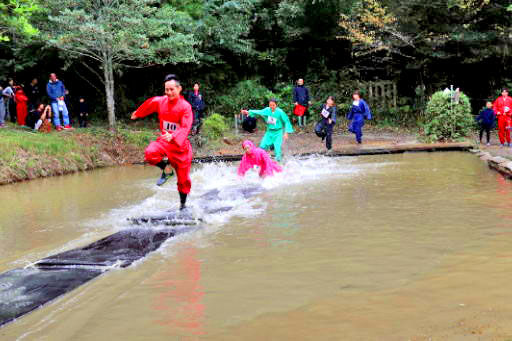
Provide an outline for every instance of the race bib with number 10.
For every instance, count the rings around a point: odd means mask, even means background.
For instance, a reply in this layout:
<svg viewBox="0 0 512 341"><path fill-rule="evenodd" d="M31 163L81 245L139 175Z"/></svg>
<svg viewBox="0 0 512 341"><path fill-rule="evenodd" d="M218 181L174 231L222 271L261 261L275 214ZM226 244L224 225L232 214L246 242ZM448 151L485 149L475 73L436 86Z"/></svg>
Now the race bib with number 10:
<svg viewBox="0 0 512 341"><path fill-rule="evenodd" d="M163 121L163 130L169 131L170 132L174 132L180 128L180 126L178 123L166 121Z"/></svg>

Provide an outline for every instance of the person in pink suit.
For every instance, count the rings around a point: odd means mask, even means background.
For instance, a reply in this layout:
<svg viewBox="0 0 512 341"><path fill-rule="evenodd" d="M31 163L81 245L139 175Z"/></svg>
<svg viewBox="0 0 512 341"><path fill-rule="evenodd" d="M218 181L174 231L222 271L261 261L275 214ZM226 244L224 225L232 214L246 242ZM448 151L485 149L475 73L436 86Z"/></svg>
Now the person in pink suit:
<svg viewBox="0 0 512 341"><path fill-rule="evenodd" d="M244 149L245 153L239 166L238 171L238 175L243 177L247 171L255 166L259 166L260 169L259 174L260 177L272 176L276 172L281 172L282 168L276 161L272 160L266 151L261 148L256 147L253 142L247 140L243 142L242 147Z"/></svg>

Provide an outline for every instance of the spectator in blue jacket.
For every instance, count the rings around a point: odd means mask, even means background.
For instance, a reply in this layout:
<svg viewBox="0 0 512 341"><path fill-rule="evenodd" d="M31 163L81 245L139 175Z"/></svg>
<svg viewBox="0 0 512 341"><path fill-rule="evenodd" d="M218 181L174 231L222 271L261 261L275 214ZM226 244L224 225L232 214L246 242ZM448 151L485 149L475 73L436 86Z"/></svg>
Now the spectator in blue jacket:
<svg viewBox="0 0 512 341"><path fill-rule="evenodd" d="M490 144L490 134L491 130L495 127L495 121L496 117L495 113L493 109L493 102L487 101L486 105L486 109L482 110L475 120L479 123L480 127L479 136L479 140L481 144L484 130L486 133L487 146L491 145Z"/></svg>
<svg viewBox="0 0 512 341"><path fill-rule="evenodd" d="M301 78L297 80L297 85L293 91L293 98L295 106L293 111L296 116L298 116L298 121L299 127L306 124L305 116L307 112L308 107L311 103L310 99L309 90L308 88L304 86L304 79Z"/></svg>
<svg viewBox="0 0 512 341"><path fill-rule="evenodd" d="M200 86L199 83L194 83L193 91L189 93L187 97L187 101L191 104L194 116L193 124L192 129L192 134L198 134L201 126L201 122L205 108L206 108L204 100L202 95L199 91Z"/></svg>
<svg viewBox="0 0 512 341"><path fill-rule="evenodd" d="M52 110L53 114L54 124L57 130L59 131L63 129L72 129L69 120L69 115L67 107L64 98L66 90L64 85L62 81L58 80L56 74L52 73L48 82L46 90L49 97ZM64 127L62 127L59 115L62 114Z"/></svg>
<svg viewBox="0 0 512 341"><path fill-rule="evenodd" d="M371 120L372 116L370 109L367 103L362 99L359 91L355 91L352 96L353 100L351 109L347 115L347 119L351 121L349 125L349 131L355 134L357 143L360 144L362 143L362 128L364 125L365 120Z"/></svg>

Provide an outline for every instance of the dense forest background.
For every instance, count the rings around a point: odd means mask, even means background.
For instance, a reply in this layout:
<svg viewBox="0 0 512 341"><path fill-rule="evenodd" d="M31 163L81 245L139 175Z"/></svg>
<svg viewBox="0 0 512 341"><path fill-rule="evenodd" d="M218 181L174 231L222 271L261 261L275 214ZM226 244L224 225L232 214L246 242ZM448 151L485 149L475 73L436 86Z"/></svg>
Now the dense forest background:
<svg viewBox="0 0 512 341"><path fill-rule="evenodd" d="M474 111L482 107L485 100L496 96L501 86L512 86L511 67L512 7L508 0L186 0L5 0L0 7L0 76L3 82L12 77L18 83L27 83L36 76L43 90L50 72L56 72L69 90L72 97L85 96L95 109L97 119L124 120L147 97L162 94L162 79L166 73L177 73L183 80L186 88L199 81L210 111L230 116L241 106L265 105L266 96L274 95L286 102L291 101L290 94L292 83L301 76L312 91L314 100L321 103L327 95L335 95L339 104L348 102L351 91L368 81L391 80L398 84L399 108L379 108L376 117L391 124L413 124L419 120L426 100L433 92L453 85L462 89L470 98Z"/></svg>

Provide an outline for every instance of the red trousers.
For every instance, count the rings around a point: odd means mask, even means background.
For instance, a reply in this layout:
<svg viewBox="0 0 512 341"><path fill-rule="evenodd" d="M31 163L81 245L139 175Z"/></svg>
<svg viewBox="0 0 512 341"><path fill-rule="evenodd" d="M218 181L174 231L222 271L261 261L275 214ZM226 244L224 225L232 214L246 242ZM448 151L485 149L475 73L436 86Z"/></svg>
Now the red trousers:
<svg viewBox="0 0 512 341"><path fill-rule="evenodd" d="M168 157L169 164L174 168L177 176L177 187L179 192L186 194L190 194L191 186L190 172L192 157L192 152L190 151L184 153L178 154L168 150L167 145L165 142L158 140L150 143L145 152L145 159L149 164L154 165L158 164L164 157Z"/></svg>
<svg viewBox="0 0 512 341"><path fill-rule="evenodd" d="M506 129L510 126L510 116L500 115L498 117L498 131L499 139L501 144L507 143L511 143L510 129Z"/></svg>

